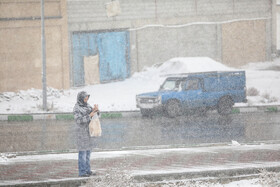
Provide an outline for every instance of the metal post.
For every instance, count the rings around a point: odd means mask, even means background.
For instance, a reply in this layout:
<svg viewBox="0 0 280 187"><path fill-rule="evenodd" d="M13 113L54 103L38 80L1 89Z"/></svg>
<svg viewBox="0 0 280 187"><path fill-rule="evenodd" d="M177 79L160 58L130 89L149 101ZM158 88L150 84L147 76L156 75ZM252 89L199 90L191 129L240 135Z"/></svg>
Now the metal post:
<svg viewBox="0 0 280 187"><path fill-rule="evenodd" d="M45 40L45 33L44 16L44 0L41 0L41 41L42 47L41 45L42 51L42 79L43 101L43 110L47 111L47 102L46 79L46 57Z"/></svg>

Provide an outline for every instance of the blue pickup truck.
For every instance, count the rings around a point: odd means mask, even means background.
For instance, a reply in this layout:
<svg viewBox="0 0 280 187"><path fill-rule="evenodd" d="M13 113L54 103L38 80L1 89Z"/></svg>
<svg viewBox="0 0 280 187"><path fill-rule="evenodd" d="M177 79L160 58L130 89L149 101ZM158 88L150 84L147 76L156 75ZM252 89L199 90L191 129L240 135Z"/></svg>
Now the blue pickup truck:
<svg viewBox="0 0 280 187"><path fill-rule="evenodd" d="M168 76L157 92L145 93L137 95L136 98L137 107L140 108L141 113L144 117L150 115L157 111L163 111L167 113L169 117L175 117L193 109L204 109L201 111L206 111L209 109L216 109L221 114L226 114L231 113L234 103L247 102L246 95L246 80L245 71L216 71L214 72L191 73Z"/></svg>

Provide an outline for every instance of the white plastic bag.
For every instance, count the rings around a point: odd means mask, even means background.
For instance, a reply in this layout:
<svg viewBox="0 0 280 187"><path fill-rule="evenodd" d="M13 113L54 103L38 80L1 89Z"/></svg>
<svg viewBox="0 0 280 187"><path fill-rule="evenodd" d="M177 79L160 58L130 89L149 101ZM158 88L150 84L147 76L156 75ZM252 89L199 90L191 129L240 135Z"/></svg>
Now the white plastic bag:
<svg viewBox="0 0 280 187"><path fill-rule="evenodd" d="M97 114L95 114L92 118L91 122L89 124L89 128L90 136L93 137L100 137L102 133L102 131L101 126L99 118Z"/></svg>

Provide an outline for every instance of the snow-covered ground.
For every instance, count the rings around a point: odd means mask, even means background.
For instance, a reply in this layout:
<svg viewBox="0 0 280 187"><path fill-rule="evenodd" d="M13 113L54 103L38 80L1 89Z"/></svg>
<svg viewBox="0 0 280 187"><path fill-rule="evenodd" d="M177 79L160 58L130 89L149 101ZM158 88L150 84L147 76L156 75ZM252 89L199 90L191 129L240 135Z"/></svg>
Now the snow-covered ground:
<svg viewBox="0 0 280 187"><path fill-rule="evenodd" d="M83 90L88 92L91 96L89 102L91 105L98 104L101 111L124 111L137 110L136 105L135 96L138 94L158 90L160 86L166 77L165 75L170 74L197 72L240 70L228 67L207 57L195 57L191 58L173 58L166 62L158 64L148 68L146 68L141 72L133 74L131 78L122 81L104 84L86 86L78 88L74 88L66 90L60 90L48 88L47 96L49 113L58 112L71 112L76 101L77 93ZM280 59L277 59L272 62L252 63L240 68L242 70L246 70L247 88L249 91L247 104L236 104L240 106L255 105L280 104ZM33 113L42 113L42 90L38 89L30 89L25 91L0 93L0 114Z"/></svg>
<svg viewBox="0 0 280 187"><path fill-rule="evenodd" d="M184 180L170 181L166 181L155 183L135 183L128 175L122 174L116 174L116 172L111 172L113 173L109 173L105 176L98 178L98 181L96 178L92 178L88 180L88 182L82 187L87 187L96 186L100 187L115 186L124 186L147 187L259 187L268 186L266 187L275 186L279 186L280 183L279 178L280 173L276 173L264 172L259 175L261 176L251 179L246 179L234 181L233 182L223 183L215 182L215 180L206 180L202 181L192 180ZM266 175L270 175L270 178L266 177Z"/></svg>

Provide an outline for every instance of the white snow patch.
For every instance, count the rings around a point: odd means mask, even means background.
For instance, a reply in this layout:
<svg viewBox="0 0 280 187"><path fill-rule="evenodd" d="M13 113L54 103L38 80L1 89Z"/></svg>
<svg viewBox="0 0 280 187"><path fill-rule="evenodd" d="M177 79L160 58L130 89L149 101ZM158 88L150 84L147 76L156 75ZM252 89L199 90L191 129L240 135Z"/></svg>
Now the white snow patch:
<svg viewBox="0 0 280 187"><path fill-rule="evenodd" d="M91 159L97 160L98 159L111 158L122 157L135 156L135 155L151 157L156 156L162 154L172 154L174 153L187 155L185 154L204 153L213 153L215 154L226 150L237 151L245 151L262 149L273 150L280 150L280 144L263 144L261 145L252 145L230 146L226 146L204 147L182 148L159 149L136 150L118 151L95 152L91 153ZM49 161L52 160L77 160L79 154L75 153L67 153L63 154L54 154L36 155L18 156L4 159L0 160L0 164L11 164L23 162Z"/></svg>
<svg viewBox="0 0 280 187"><path fill-rule="evenodd" d="M244 180L236 181L226 184L225 184L221 186L228 187L262 187L264 186L257 182L260 180L256 179L252 179L250 180Z"/></svg>
<svg viewBox="0 0 280 187"><path fill-rule="evenodd" d="M231 169L239 169L254 168L273 167L279 167L280 165L280 163L278 162L260 162L256 163L241 163L243 164L237 163L225 163L222 165L203 165L194 167L182 168L178 167L170 168L172 167L163 168L159 170L130 170L132 176L141 175L147 175L164 174L168 174L185 173L192 172L211 171L215 171Z"/></svg>
<svg viewBox="0 0 280 187"><path fill-rule="evenodd" d="M236 146L240 146L240 145L237 141L233 140L232 139L232 144L230 145Z"/></svg>

